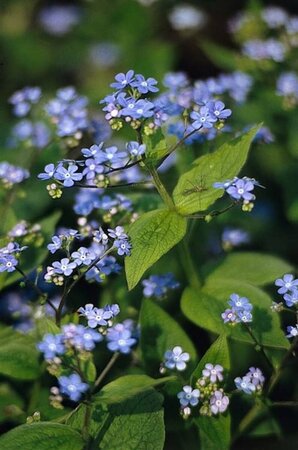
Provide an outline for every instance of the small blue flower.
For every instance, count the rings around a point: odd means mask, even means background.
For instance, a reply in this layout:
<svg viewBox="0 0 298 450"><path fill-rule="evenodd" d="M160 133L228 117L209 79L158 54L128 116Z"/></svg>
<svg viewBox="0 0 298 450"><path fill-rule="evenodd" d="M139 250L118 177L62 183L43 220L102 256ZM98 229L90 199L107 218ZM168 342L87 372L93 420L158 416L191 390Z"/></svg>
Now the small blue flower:
<svg viewBox="0 0 298 450"><path fill-rule="evenodd" d="M99 228L99 230L96 230L93 234L94 238L93 238L96 243L101 243L99 244L105 245L107 244L109 240L109 236L106 234L102 228Z"/></svg>
<svg viewBox="0 0 298 450"><path fill-rule="evenodd" d="M108 234L111 238L116 239L124 240L129 238L128 237L126 233L124 233L124 228L120 226L116 226L116 228L114 229L108 229Z"/></svg>
<svg viewBox="0 0 298 450"><path fill-rule="evenodd" d="M126 239L116 239L114 242L114 247L118 248L117 249L117 254L120 256L125 256L130 255L132 246L131 245Z"/></svg>
<svg viewBox="0 0 298 450"><path fill-rule="evenodd" d="M73 164L69 164L68 168L67 169L60 165L56 170L55 176L57 180L63 181L63 185L66 187L70 187L73 186L75 181L79 181L82 180L83 176L81 173L77 173L78 167L77 165Z"/></svg>
<svg viewBox="0 0 298 450"><path fill-rule="evenodd" d="M250 395L256 391L256 386L252 383L251 378L250 376L244 376L243 378L239 377L235 378L234 383L235 381L236 388L244 392L245 393Z"/></svg>
<svg viewBox="0 0 298 450"><path fill-rule="evenodd" d="M18 262L16 258L11 255L7 254L9 255L0 254L0 273L3 272L12 272L16 270L15 267L17 266Z"/></svg>
<svg viewBox="0 0 298 450"><path fill-rule="evenodd" d="M245 297L241 297L237 294L232 294L228 303L234 311L238 312L243 311L251 311L253 307L252 306L248 299Z"/></svg>
<svg viewBox="0 0 298 450"><path fill-rule="evenodd" d="M84 315L86 316L88 322L88 326L91 328L95 328L98 326L108 326L108 321L113 318L113 314L112 311L101 308L93 307L92 311L88 310L88 315Z"/></svg>
<svg viewBox="0 0 298 450"><path fill-rule="evenodd" d="M85 163L85 167L82 174L86 177L87 180L91 180L95 178L97 176L95 175L102 174L104 171L104 166L99 164L98 164L96 160L92 158L88 158L90 159L86 159Z"/></svg>
<svg viewBox="0 0 298 450"><path fill-rule="evenodd" d="M45 334L42 341L39 343L37 345L38 350L42 352L44 354L44 358L50 360L54 358L58 355L62 355L65 351L65 347L63 341L63 336L60 334L55 335L51 334Z"/></svg>
<svg viewBox="0 0 298 450"><path fill-rule="evenodd" d="M291 274L285 274L282 279L278 279L275 281L275 285L279 287L278 292L280 294L284 294L290 291L290 292L296 289L298 285L298 279L294 279L294 276Z"/></svg>
<svg viewBox="0 0 298 450"><path fill-rule="evenodd" d="M73 374L69 376L61 376L58 378L59 386L61 393L69 397L70 399L71 400L76 402L79 401L83 393L85 393L88 389L89 388L88 384L87 384L83 382L78 374Z"/></svg>
<svg viewBox="0 0 298 450"><path fill-rule="evenodd" d="M80 307L78 310L78 314L79 312L80 316L83 316L88 319L88 317L92 314L94 307L94 305L92 304L86 304L85 307Z"/></svg>
<svg viewBox="0 0 298 450"><path fill-rule="evenodd" d="M54 261L52 264L53 268L55 269L55 273L60 274L62 274L66 276L70 276L75 268L77 267L76 263L72 262L71 263L69 258L63 258L60 262L58 261Z"/></svg>
<svg viewBox="0 0 298 450"><path fill-rule="evenodd" d="M214 116L210 114L210 109L206 106L202 106L199 112L193 111L190 114L191 119L195 120L192 124L192 127L197 130L200 130L201 128L205 129L209 129L212 128L217 120Z"/></svg>
<svg viewBox="0 0 298 450"><path fill-rule="evenodd" d="M84 157L89 158L96 158L96 157L98 153L102 148L104 143L103 142L98 145L93 145L89 148L83 148L81 151Z"/></svg>
<svg viewBox="0 0 298 450"><path fill-rule="evenodd" d="M62 245L62 241L61 241L60 237L54 235L52 238L52 243L48 244L47 247L49 251L53 254L58 250L60 249Z"/></svg>
<svg viewBox="0 0 298 450"><path fill-rule="evenodd" d="M131 157L135 158L144 154L146 150L146 145L144 144L140 144L136 141L131 141L126 144L126 148Z"/></svg>
<svg viewBox="0 0 298 450"><path fill-rule="evenodd" d="M142 285L144 286L143 293L145 297L155 297L160 298L166 295L169 289L170 290L176 289L181 285L174 279L174 275L172 273L168 273L163 275L151 275L149 278L142 281Z"/></svg>
<svg viewBox="0 0 298 450"><path fill-rule="evenodd" d="M192 389L192 387L188 385L187 385L183 387L183 391L179 392L177 395L178 398L181 406L184 407L189 406L187 405L194 406L198 405L200 396L200 392L199 389Z"/></svg>
<svg viewBox="0 0 298 450"><path fill-rule="evenodd" d="M115 77L115 80L117 80L110 85L110 86L118 90L122 90L131 85L134 79L134 72L133 70L129 70L126 74L122 73L117 74Z"/></svg>
<svg viewBox="0 0 298 450"><path fill-rule="evenodd" d="M253 182L249 179L237 179L235 180L234 180L232 185L229 186L226 190L226 192L230 195L232 199L238 200L242 199L248 201L255 200L255 196L253 195L251 191L253 191L255 186Z"/></svg>
<svg viewBox="0 0 298 450"><path fill-rule="evenodd" d="M141 94L145 94L149 92L158 92L159 89L156 86L158 81L151 77L147 79L145 79L143 75L139 74L138 73L135 77L135 81L131 82L131 86L137 88L137 89Z"/></svg>
<svg viewBox="0 0 298 450"><path fill-rule="evenodd" d="M107 346L110 351L115 352L119 352L125 354L131 353L131 347L135 345L138 340L132 336L133 331L130 326L128 326L124 323L118 323L112 327L107 330Z"/></svg>
<svg viewBox="0 0 298 450"><path fill-rule="evenodd" d="M39 179L46 180L53 178L56 170L56 167L51 163L52 164L47 164L44 169L45 172L44 173L40 173L38 176Z"/></svg>
<svg viewBox="0 0 298 450"><path fill-rule="evenodd" d="M112 314L112 318L114 318L120 313L120 309L118 304L112 304L110 305L106 305L104 308L104 309L106 312L110 312Z"/></svg>
<svg viewBox="0 0 298 450"><path fill-rule="evenodd" d="M82 265L82 264L87 266L90 265L95 258L96 257L93 251L91 251L88 249L84 247L80 247L79 249L71 254L72 259L73 259L75 264L78 266Z"/></svg>
<svg viewBox="0 0 298 450"><path fill-rule="evenodd" d="M185 352L183 352L182 348L180 346L176 346L171 350L169 350L165 352L164 357L164 361L163 365L167 368L173 370L173 369L177 369L178 371L182 371L186 369L186 362L188 362L190 358L190 357L189 353Z"/></svg>
<svg viewBox="0 0 298 450"><path fill-rule="evenodd" d="M216 383L216 381L223 381L223 376L222 371L223 373L223 368L222 366L217 364L216 365L210 364L212 363L207 363L204 368L202 372L203 376L209 378L211 382L212 383Z"/></svg>
<svg viewBox="0 0 298 450"><path fill-rule="evenodd" d="M292 326L288 326L287 329L287 333L289 333L285 336L289 338L297 337L298 335L298 325L297 323L294 327Z"/></svg>
<svg viewBox="0 0 298 450"><path fill-rule="evenodd" d="M285 294L283 297L285 301L286 304L289 308L298 303L298 289L293 289L291 293L290 291L290 294Z"/></svg>
<svg viewBox="0 0 298 450"><path fill-rule="evenodd" d="M221 413L225 412L229 404L229 398L220 390L216 390L213 394L210 399L210 409L213 415L218 415L216 414Z"/></svg>
<svg viewBox="0 0 298 450"><path fill-rule="evenodd" d="M207 103L207 106L209 109L210 114L217 120L220 119L226 119L231 116L232 112L230 109L225 109L225 104L221 101L216 101L214 102L212 101Z"/></svg>
<svg viewBox="0 0 298 450"><path fill-rule="evenodd" d="M257 387L258 386L263 386L265 379L265 378L262 372L259 368L251 367L250 366L248 374L249 376L250 374L252 383Z"/></svg>

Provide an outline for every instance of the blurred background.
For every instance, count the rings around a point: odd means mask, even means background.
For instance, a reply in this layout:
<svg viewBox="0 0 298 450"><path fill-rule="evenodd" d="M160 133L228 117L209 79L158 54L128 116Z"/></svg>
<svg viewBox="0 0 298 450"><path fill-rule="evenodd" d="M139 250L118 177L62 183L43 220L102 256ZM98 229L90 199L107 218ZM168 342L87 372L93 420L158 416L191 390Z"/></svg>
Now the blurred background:
<svg viewBox="0 0 298 450"><path fill-rule="evenodd" d="M238 132L255 123L264 122L265 129L255 144L244 174L259 180L267 189L260 190L255 208L249 216L236 210L221 216L207 227L199 223L193 231L201 236L194 248L202 260L211 261L230 249L242 245L247 249L257 250L279 255L297 265L298 199L298 128L297 123L298 77L298 0L276 1L201 0L197 1L153 0L89 0L82 1L0 0L0 153L1 159L20 164L25 167L28 160L26 142L20 140L16 146L14 128L20 120L12 115L8 100L14 92L26 86L40 86L45 96L52 97L58 88L73 85L80 94L88 96L93 114L102 114L99 102L109 91L109 86L116 73L132 69L145 75L155 77L160 83L167 71L182 71L192 80L212 80L219 76L240 71L251 77L251 88L244 100L225 104L233 110L232 122L233 132ZM44 189L44 194L31 189L29 180L28 195L25 207L19 199L17 218L39 219L45 212L49 213L56 207L67 207L69 196L54 205ZM280 411L275 419L282 425L284 433L295 429L295 418ZM274 39L269 57L251 45L251 41ZM266 448L262 437L254 441L254 449L279 448L274 438L266 437ZM36 174L46 162L59 159L57 148L53 147L45 157L41 155ZM265 20L262 11L270 5L281 9ZM291 81L280 87L280 76L291 73ZM173 449L177 435L173 433L166 448ZM189 331L196 341L197 329L188 324ZM295 439L289 438L287 448L296 448ZM126 294L120 287L123 279L115 283L122 297ZM245 440L238 449L250 448L250 442ZM270 429L268 435L279 435L279 430ZM283 10L285 14L282 25L278 25ZM231 234L231 229L243 231L242 238L239 232ZM202 342L209 341L202 331ZM180 270L172 262L174 273ZM283 44L281 50L276 42ZM174 300L169 307L174 309ZM180 163L187 165L187 159Z"/></svg>

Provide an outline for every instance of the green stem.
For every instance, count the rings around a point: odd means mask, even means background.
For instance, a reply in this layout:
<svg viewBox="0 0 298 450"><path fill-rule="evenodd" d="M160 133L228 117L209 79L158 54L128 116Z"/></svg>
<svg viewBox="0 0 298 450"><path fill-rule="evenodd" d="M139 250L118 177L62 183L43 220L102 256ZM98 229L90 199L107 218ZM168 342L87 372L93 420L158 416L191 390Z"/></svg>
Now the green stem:
<svg viewBox="0 0 298 450"><path fill-rule="evenodd" d="M158 174L157 170L153 167L148 168L148 169L152 177L156 188L165 204L167 205L169 209L174 210L175 206L173 201L171 197L168 193Z"/></svg>
<svg viewBox="0 0 298 450"><path fill-rule="evenodd" d="M243 322L242 322L244 325L249 334L255 343L261 353L268 364L274 371L275 372L276 370L274 366L269 358L266 353L262 344L260 344L258 340L255 336L250 327L247 323Z"/></svg>
<svg viewBox="0 0 298 450"><path fill-rule="evenodd" d="M100 374L96 380L94 384L94 390L98 387L103 380L114 364L120 355L120 353L119 352L115 352L110 360L104 369Z"/></svg>
<svg viewBox="0 0 298 450"><path fill-rule="evenodd" d="M70 285L65 291L63 294L56 312L56 324L60 327L62 310L66 301L67 296L68 296L71 291L84 275L94 267L102 259L110 253L115 248L111 247L105 252L105 253L93 261L93 263L88 267L86 271L82 272Z"/></svg>
<svg viewBox="0 0 298 450"><path fill-rule="evenodd" d="M178 246L179 251L180 255L180 260L189 283L191 286L197 289L200 289L202 284L196 268L194 265L185 239L183 239L183 240Z"/></svg>

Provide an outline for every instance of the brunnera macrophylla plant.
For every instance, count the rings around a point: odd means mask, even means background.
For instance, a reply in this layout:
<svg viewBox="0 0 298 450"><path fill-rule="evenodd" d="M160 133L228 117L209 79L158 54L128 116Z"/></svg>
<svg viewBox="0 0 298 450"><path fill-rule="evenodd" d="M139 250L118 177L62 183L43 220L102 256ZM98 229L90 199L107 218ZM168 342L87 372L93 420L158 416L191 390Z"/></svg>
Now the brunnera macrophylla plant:
<svg viewBox="0 0 298 450"><path fill-rule="evenodd" d="M33 157L28 170L6 162L1 163L0 172L5 222L2 227L0 258L1 283L6 309L6 325L0 328L0 373L9 379L33 383L27 398L20 399L12 386L6 385L6 396L14 398L8 414L16 426L0 439L1 449L32 448L47 449L47 442L62 449L109 448L129 449L164 448L166 428L163 408L179 422L179 433L192 426L203 448L229 449L231 439L231 423L243 433L254 424L249 420L256 406L268 419L275 404L274 390L282 378L284 368L293 355L297 342L296 305L298 301L298 282L291 273L294 268L278 258L257 252L231 252L215 266L202 261L196 266L196 254L191 244L191 227L200 221L205 226L220 215L237 208L241 214L249 214L263 186L253 178L239 175L261 126L256 126L241 134L229 125L233 102L243 102L249 89L249 79L241 72L222 77L221 95L215 94L208 83L199 80L192 85L183 73L168 73L163 80L165 90L160 93L157 81L130 70L116 75L111 92L99 103L106 118L93 117L86 98L81 96L72 87L60 89L54 99L46 99L38 88L28 87L12 95L10 102L19 120L12 131L10 146L23 145ZM45 181L49 197L63 208L35 224L15 216L11 207L18 197L20 188L35 170L36 158L42 158L43 168L31 177L35 190L42 189ZM187 328L168 312L165 299L181 291L181 310L186 319L209 332L211 344L205 354L187 333ZM228 251L250 239L243 231L230 228L223 235L223 247ZM236 343L241 348L251 347L255 359L240 368L228 348ZM158 261L176 246L180 252L175 273L158 269ZM164 174L174 166L176 160L183 167L171 190ZM250 409L239 417L230 413L230 403L240 404L247 395ZM284 301L274 302L263 287L275 283ZM277 315L292 312L295 318L284 327ZM182 157L188 152L192 159L186 164ZM114 143L108 126L118 137ZM121 273L124 264L127 287ZM68 213L70 198L74 214ZM123 141L119 140L118 133L123 133ZM138 299L131 297L137 291Z"/></svg>

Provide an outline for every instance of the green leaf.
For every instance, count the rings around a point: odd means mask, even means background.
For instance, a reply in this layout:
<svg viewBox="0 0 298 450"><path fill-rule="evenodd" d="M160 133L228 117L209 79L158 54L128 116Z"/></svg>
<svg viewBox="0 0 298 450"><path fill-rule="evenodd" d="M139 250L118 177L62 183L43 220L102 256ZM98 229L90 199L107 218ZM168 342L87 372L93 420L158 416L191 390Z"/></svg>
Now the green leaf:
<svg viewBox="0 0 298 450"><path fill-rule="evenodd" d="M54 334L59 334L61 330L60 329L56 324L53 319L52 319L48 317L42 317L38 319L35 321L36 326L34 330L33 335L35 335L37 339L41 340L45 334L49 333Z"/></svg>
<svg viewBox="0 0 298 450"><path fill-rule="evenodd" d="M187 220L173 211L163 209L149 212L144 214L135 222L131 225L128 231L132 246L132 250L131 255L125 258L125 267L128 286L129 290L134 288L146 270L150 267L157 261L183 238L186 232Z"/></svg>
<svg viewBox="0 0 298 450"><path fill-rule="evenodd" d="M4 383L0 385L0 422L3 422L7 420L11 421L12 420L16 420L23 414L22 409L24 405L23 400L8 384Z"/></svg>
<svg viewBox="0 0 298 450"><path fill-rule="evenodd" d="M155 373L159 371L160 364L164 357L164 353L168 350L178 345L182 347L184 351L189 352L191 359L187 366L187 371L192 369L196 360L196 351L193 344L187 335L177 322L162 309L149 299L145 299L143 302L140 314L141 337L140 342L142 352L142 356L148 371Z"/></svg>
<svg viewBox="0 0 298 450"><path fill-rule="evenodd" d="M58 450L82 450L84 446L83 440L80 434L68 426L64 425L44 422L22 425L15 428L3 435L0 439L0 446L1 450Z"/></svg>
<svg viewBox="0 0 298 450"><path fill-rule="evenodd" d="M164 134L160 129L155 135L151 136L144 136L143 139L147 147L146 152L146 165L151 165L155 166L158 162L158 161L166 156L177 141L177 137L173 135Z"/></svg>
<svg viewBox="0 0 298 450"><path fill-rule="evenodd" d="M230 415L228 411L226 414L221 414L217 417L200 416L194 420L199 430L201 445L201 450L228 450L230 447L230 439L231 431L230 433L231 422Z"/></svg>
<svg viewBox="0 0 298 450"><path fill-rule="evenodd" d="M123 402L115 404L109 406L108 414L105 418L104 423L101 423L99 430L95 438L92 448L96 448L104 450L118 450L122 449L129 450L163 450L165 437L162 405L163 397L158 393L152 389L150 389L133 397ZM96 408L92 417L96 419ZM99 417L102 417L99 410Z"/></svg>
<svg viewBox="0 0 298 450"><path fill-rule="evenodd" d="M246 161L250 145L260 126L256 126L246 133L237 138L222 145L218 150L213 153L207 154L194 161L194 167L180 177L178 182L173 192L174 203L176 204L178 212L184 215L188 215L200 211L204 211L214 203L219 198L224 194L224 189L215 189L212 185L216 182L222 182L237 176Z"/></svg>
<svg viewBox="0 0 298 450"><path fill-rule="evenodd" d="M232 293L236 293L249 299L253 305L253 320L250 326L259 342L264 346L278 348L287 349L289 344L280 326L279 318L277 314L273 314L270 309L271 301L270 297L262 290L245 282L222 279L207 285L200 291L195 290L188 288L184 291L181 302L181 307L183 312L189 320L201 327L217 334L225 334L233 338L243 342L254 343L242 323L232 327L222 322L221 314L228 306L227 302Z"/></svg>
<svg viewBox="0 0 298 450"><path fill-rule="evenodd" d="M229 254L224 260L209 276L206 283L210 284L220 279L232 279L242 280L245 282L258 286L266 285L266 284L274 282L276 278L283 276L286 273L291 272L295 269L290 264L277 257L265 254L252 252L238 252Z"/></svg>
<svg viewBox="0 0 298 450"><path fill-rule="evenodd" d="M99 393L95 396L96 402L102 402L108 404L121 402L142 392L148 389L148 388L157 386L176 379L173 376L156 379L154 379L146 375L125 375L106 385L102 389Z"/></svg>
<svg viewBox="0 0 298 450"><path fill-rule="evenodd" d="M192 380L196 380L202 376L202 371L207 363L215 364L219 364L226 370L230 370L230 358L228 344L226 335L222 334L213 343L201 359L198 365L194 371L192 375Z"/></svg>
<svg viewBox="0 0 298 450"><path fill-rule="evenodd" d="M32 380L37 378L40 374L39 355L36 349L34 341L30 336L15 332L7 327L0 331L0 373L7 376L22 380Z"/></svg>

